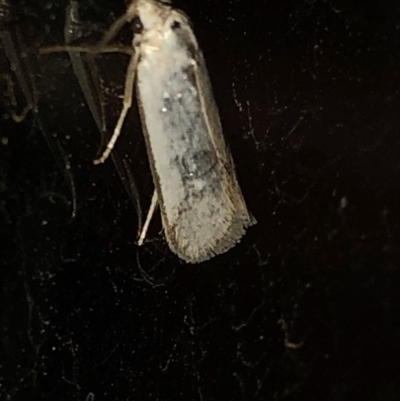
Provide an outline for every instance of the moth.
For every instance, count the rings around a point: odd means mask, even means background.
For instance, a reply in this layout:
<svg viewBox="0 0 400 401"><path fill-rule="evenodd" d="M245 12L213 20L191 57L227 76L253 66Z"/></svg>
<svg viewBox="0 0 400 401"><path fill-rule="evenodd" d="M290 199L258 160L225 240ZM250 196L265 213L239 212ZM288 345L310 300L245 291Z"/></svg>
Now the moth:
<svg viewBox="0 0 400 401"><path fill-rule="evenodd" d="M224 139L222 127L203 55L192 29L190 20L184 12L174 8L169 1L149 0L133 0L128 6L125 14L115 21L98 45L98 51L114 51L109 44L125 23L129 23L133 29L132 52L126 74L122 110L112 136L101 156L93 162L97 164L105 162L111 153L121 132L126 115L131 106L135 90L155 189L150 208L139 241L140 246L143 242L157 203L160 207L163 227L169 247L180 258L189 263L199 263L231 249L243 236L247 228L257 222L248 210L237 180L233 159Z"/></svg>

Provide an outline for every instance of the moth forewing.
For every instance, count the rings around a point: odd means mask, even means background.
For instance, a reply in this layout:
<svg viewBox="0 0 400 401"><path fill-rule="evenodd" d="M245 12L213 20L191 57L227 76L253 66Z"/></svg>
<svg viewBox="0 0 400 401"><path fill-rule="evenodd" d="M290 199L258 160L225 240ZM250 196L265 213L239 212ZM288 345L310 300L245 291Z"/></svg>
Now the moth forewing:
<svg viewBox="0 0 400 401"><path fill-rule="evenodd" d="M218 112L212 92L204 60L187 18L184 14L151 0L138 0L137 10L144 27L140 37L136 39L136 48L140 54L137 69L137 94L153 177L158 195L166 238L172 251L189 263L201 262L226 251L235 245L243 235L246 227L253 223L238 185L230 153L225 144Z"/></svg>
<svg viewBox="0 0 400 401"><path fill-rule="evenodd" d="M233 160L229 149L224 140L220 119L202 52L198 49L197 54L192 58L196 61L193 65L201 108L207 128L203 135L208 135L211 140L217 163L214 168L220 170L220 178L219 183L210 183L209 199L199 203L193 202L191 218L178 220L176 231L180 231L180 239L177 243L176 253L181 257L189 262L195 263L200 262L227 251L237 243L245 233L245 229L256 222L248 211L237 180ZM198 240L193 243L187 236L187 232L193 229L189 219L199 222L199 226L193 234ZM217 186L221 186L220 191L212 190L213 186ZM207 212L207 219L203 220L205 208ZM178 246L182 243L182 249Z"/></svg>

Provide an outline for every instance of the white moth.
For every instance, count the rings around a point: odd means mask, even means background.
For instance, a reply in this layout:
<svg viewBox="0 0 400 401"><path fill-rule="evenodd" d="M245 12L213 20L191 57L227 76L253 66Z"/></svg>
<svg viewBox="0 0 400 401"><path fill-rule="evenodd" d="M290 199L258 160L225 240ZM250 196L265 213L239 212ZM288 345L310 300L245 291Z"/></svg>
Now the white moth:
<svg viewBox="0 0 400 401"><path fill-rule="evenodd" d="M134 51L127 70L123 103L123 108L113 134L103 154L95 163L103 163L109 156L120 133L126 115L131 105L135 85L142 123L155 189L150 210L138 243L142 245L157 202L160 206L163 226L170 249L188 263L198 263L229 250L241 239L247 227L256 222L247 208L237 181L232 157L225 143L218 111L216 106L203 56L193 32L188 17L181 11L173 8L169 2L153 0L133 0L129 5L125 14L114 23L99 45L105 47L125 23L130 23L134 32L132 44Z"/></svg>

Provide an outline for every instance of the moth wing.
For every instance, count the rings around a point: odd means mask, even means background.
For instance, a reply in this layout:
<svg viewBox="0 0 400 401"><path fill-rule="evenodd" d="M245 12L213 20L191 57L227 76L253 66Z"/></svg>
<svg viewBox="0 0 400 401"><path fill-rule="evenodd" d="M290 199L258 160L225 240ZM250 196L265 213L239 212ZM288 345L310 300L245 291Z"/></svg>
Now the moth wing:
<svg viewBox="0 0 400 401"><path fill-rule="evenodd" d="M198 263L227 251L234 246L244 234L247 227L256 222L248 211L237 180L234 165L230 151L225 142L217 106L214 98L210 81L203 56L198 46L192 46L196 51L191 55L194 62L187 72L197 89L199 96L199 104L205 124L206 130L202 135L207 135L213 146L193 161L198 164L197 169L205 174L196 180L184 180L186 197L181 203L179 210L179 217L175 222L169 221L165 226L167 239L172 250L189 263ZM193 34L193 42L197 45Z"/></svg>

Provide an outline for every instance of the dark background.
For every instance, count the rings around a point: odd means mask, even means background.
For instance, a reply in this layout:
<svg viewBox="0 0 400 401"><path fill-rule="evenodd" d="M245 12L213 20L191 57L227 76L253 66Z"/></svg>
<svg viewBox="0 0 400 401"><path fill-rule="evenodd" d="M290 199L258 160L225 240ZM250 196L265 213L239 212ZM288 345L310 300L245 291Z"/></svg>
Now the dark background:
<svg viewBox="0 0 400 401"><path fill-rule="evenodd" d="M250 228L240 244L225 254L198 265L186 265L171 253L165 242L158 213L151 226L147 242L139 249L135 244L138 220L134 206L111 160L99 167L92 164L101 139L73 72L67 54L33 55L36 47L62 43L66 1L14 1L14 21L2 24L0 138L0 233L1 299L0 400L90 400L90 392L97 400L400 400L400 251L400 6L398 1L299 0L269 1L222 0L182 1L174 3L189 14L206 59L227 140L231 147L244 196L259 224ZM38 97L38 113L29 113L23 122L15 124L9 115L22 110L26 103L21 84L5 53L4 35L18 29L27 47ZM131 160L131 170L138 184L143 213L147 211L153 189L137 111L133 109L117 151ZM81 1L81 16L101 32L124 11L124 1ZM107 87L120 94L127 56L99 56ZM120 99L109 100L110 121L119 113ZM5 75L12 81L18 103L13 105Z"/></svg>

